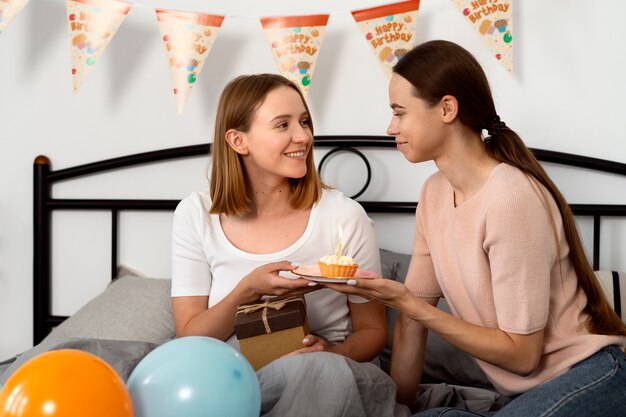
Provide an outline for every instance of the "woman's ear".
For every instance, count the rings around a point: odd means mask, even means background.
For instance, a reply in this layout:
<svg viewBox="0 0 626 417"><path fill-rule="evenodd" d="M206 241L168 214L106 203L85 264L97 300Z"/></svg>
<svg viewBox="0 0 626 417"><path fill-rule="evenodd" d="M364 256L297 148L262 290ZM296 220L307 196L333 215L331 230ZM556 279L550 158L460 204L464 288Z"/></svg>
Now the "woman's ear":
<svg viewBox="0 0 626 417"><path fill-rule="evenodd" d="M245 139L240 131L233 129L229 129L225 134L225 139L232 149L239 154L243 155L247 155L249 151L248 150Z"/></svg>
<svg viewBox="0 0 626 417"><path fill-rule="evenodd" d="M458 114L458 103L457 99L453 96L449 95L445 95L440 101L441 113L442 121L445 123L449 123L453 122L456 118Z"/></svg>

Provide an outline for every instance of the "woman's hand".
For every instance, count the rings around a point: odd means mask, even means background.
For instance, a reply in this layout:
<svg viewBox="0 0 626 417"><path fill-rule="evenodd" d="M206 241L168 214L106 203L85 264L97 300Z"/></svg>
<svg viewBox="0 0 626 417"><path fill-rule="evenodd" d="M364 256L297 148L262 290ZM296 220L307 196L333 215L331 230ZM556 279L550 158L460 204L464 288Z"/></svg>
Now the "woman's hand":
<svg viewBox="0 0 626 417"><path fill-rule="evenodd" d="M359 279L355 278L348 280L347 284L320 283L324 286L345 294L351 294L358 295L371 300L375 300L393 308L400 309L402 304L412 297L411 293L406 286L402 283L383 278L363 278Z"/></svg>
<svg viewBox="0 0 626 417"><path fill-rule="evenodd" d="M299 354L312 352L316 352L331 351L331 346L328 341L318 336L312 334L308 334L303 340L303 344L305 347L294 351L288 354Z"/></svg>
<svg viewBox="0 0 626 417"><path fill-rule="evenodd" d="M285 271L291 271L299 266L288 261L280 261L263 265L250 272L238 285L245 295L246 301L254 301L265 295L284 296L289 295L302 294L322 288L317 285L311 285L310 281L301 278L293 279L280 276L278 272Z"/></svg>

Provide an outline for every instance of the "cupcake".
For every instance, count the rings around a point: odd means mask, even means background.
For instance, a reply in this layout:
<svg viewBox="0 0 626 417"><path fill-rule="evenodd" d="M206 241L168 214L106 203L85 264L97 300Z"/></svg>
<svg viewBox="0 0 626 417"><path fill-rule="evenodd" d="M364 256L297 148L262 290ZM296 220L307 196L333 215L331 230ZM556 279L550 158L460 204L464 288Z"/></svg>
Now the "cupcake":
<svg viewBox="0 0 626 417"><path fill-rule="evenodd" d="M311 64L309 62L305 61L302 61L298 62L297 66L299 70L300 74L306 74L309 70Z"/></svg>
<svg viewBox="0 0 626 417"><path fill-rule="evenodd" d="M355 262L353 258L347 256L327 255L319 259L318 264L322 276L330 278L349 278L354 276L357 270L359 265Z"/></svg>
<svg viewBox="0 0 626 417"><path fill-rule="evenodd" d="M496 29L498 29L499 32L504 33L506 30L507 24L507 20L505 19L500 19L496 21L495 21L494 25Z"/></svg>
<svg viewBox="0 0 626 417"><path fill-rule="evenodd" d="M398 59L398 60L402 58L408 52L407 49L401 48L394 50L394 54Z"/></svg>

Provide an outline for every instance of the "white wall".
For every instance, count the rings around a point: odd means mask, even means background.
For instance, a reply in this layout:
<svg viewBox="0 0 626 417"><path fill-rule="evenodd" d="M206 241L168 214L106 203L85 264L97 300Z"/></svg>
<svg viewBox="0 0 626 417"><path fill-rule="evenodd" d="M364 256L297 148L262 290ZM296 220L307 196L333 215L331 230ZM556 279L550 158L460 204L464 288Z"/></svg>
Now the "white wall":
<svg viewBox="0 0 626 417"><path fill-rule="evenodd" d="M318 134L384 134L390 115L387 97L387 81L348 11L383 4L375 0L262 1L254 0L145 0L137 2L77 95L73 97L64 0L32 0L0 36L0 360L30 347L32 340L32 160L40 153L50 157L54 169L132 153L210 141L217 98L222 87L236 74L277 71L257 16L327 13L331 15L308 97ZM522 135L529 146L626 162L623 125L626 56L624 52L626 1L614 0L593 3L581 0L527 0L515 2L516 75L510 76L494 59L449 0L422 0L417 31L418 42L442 37L460 43L475 54L490 77L501 117ZM181 117L177 115L163 47L153 7L200 11L228 16ZM419 168L407 166L384 186L399 195L416 195L420 185ZM626 203L626 187L583 177L565 196L575 196L583 181L593 181L590 188L613 192L613 202ZM195 178L168 197L176 198L203 184L201 162ZM92 221L70 216L63 221L90 228ZM88 293L91 285L77 281L78 291ZM72 311L79 306L61 306L60 310ZM624 243L623 238L612 238L611 243ZM625 250L614 250L616 260ZM392 244L391 236L381 236Z"/></svg>

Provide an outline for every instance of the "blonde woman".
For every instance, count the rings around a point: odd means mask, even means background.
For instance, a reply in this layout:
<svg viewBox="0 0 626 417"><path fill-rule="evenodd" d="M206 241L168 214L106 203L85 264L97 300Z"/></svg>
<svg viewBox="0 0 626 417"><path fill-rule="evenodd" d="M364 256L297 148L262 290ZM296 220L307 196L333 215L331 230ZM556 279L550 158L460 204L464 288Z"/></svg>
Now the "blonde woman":
<svg viewBox="0 0 626 417"><path fill-rule="evenodd" d="M313 125L308 107L299 89L284 77L270 74L240 76L228 84L221 95L216 118L209 191L193 193L179 204L174 217L172 248L173 263L172 298L177 337L199 335L232 341L237 306L267 295L285 295L306 292L307 315L311 331L296 354L276 360L259 371L262 393L262 414L281 416L293 415L356 416L393 415L395 386L380 369L368 362L380 353L386 342L386 326L383 306L358 296L348 296L323 288L303 279L290 279L290 272L299 264L315 264L321 256L334 253L338 241L337 228L341 224L345 236L351 236L344 244L344 252L358 259L363 268L380 272L380 261L373 224L359 204L323 184L316 172L313 157ZM371 392L377 379L376 394L387 393L389 398L376 405Z"/></svg>

